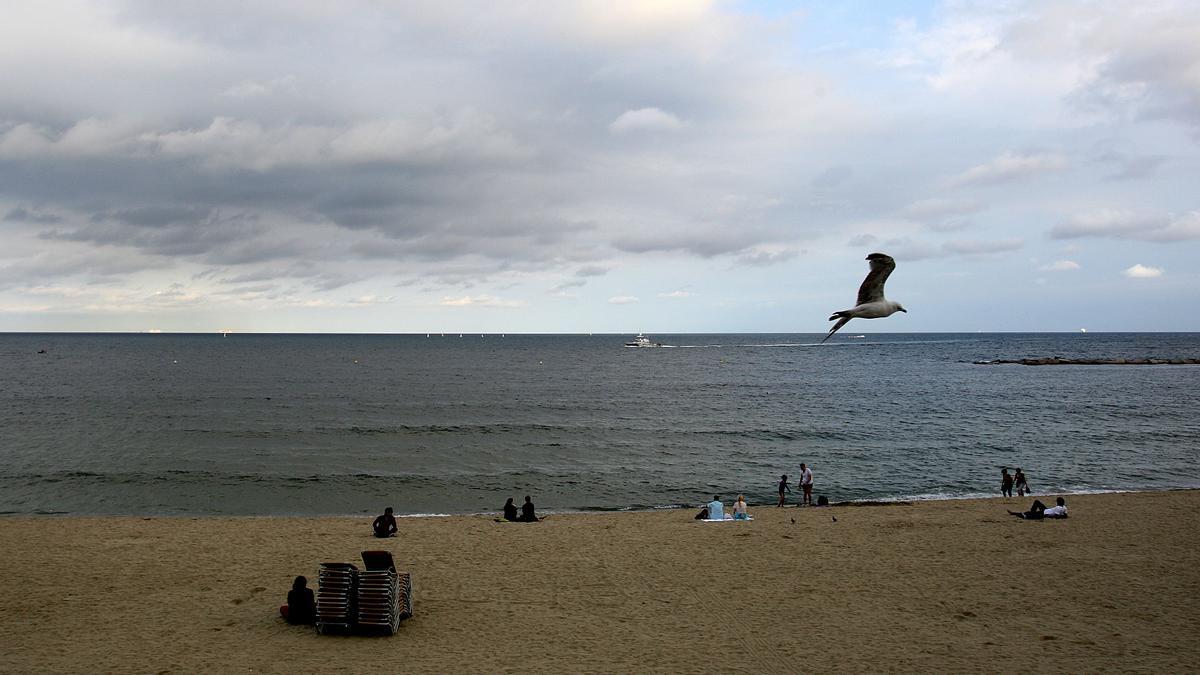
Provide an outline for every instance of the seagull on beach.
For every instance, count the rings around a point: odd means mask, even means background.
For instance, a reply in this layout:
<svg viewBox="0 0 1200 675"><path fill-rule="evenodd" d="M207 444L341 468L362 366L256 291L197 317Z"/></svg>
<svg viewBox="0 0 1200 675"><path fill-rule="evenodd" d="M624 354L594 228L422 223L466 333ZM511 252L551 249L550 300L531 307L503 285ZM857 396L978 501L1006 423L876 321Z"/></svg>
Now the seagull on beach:
<svg viewBox="0 0 1200 675"><path fill-rule="evenodd" d="M887 300L884 295L884 284L896 265L893 258L883 253L872 253L866 257L870 264L870 271L859 288L856 306L847 310L835 311L828 320L837 322L829 331L822 344L852 318L861 318L870 319L887 317L898 311L908 313L899 303Z"/></svg>

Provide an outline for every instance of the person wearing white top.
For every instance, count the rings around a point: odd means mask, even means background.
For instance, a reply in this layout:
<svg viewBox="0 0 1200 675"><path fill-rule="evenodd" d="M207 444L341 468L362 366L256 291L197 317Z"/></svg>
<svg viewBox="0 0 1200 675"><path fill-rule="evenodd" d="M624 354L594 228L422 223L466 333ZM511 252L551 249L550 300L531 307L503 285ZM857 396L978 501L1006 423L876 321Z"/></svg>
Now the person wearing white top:
<svg viewBox="0 0 1200 675"><path fill-rule="evenodd" d="M747 509L747 504L743 495L739 494L737 500L733 506L733 520L749 520L750 518Z"/></svg>
<svg viewBox="0 0 1200 675"><path fill-rule="evenodd" d="M812 506L812 490L813 478L811 470L805 463L800 464L801 472L801 479L800 484L803 491L802 505Z"/></svg>
<svg viewBox="0 0 1200 675"><path fill-rule="evenodd" d="M1067 508L1063 497L1056 498L1056 506L1048 508L1039 500L1034 501L1029 511L1023 513L1019 512L1008 511L1009 514L1022 519L1031 520L1039 520L1047 518L1057 519L1068 518L1068 513Z"/></svg>

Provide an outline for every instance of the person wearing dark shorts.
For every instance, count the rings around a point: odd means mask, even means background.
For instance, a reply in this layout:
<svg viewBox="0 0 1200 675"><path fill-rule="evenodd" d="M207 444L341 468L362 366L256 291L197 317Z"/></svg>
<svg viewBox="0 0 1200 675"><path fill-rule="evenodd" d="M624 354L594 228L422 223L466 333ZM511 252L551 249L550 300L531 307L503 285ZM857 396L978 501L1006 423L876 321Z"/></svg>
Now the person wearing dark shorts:
<svg viewBox="0 0 1200 675"><path fill-rule="evenodd" d="M1056 498L1056 506L1048 508L1039 500L1035 500L1028 511L1022 513L1018 512L1008 511L1009 514L1022 519L1029 520L1060 519L1068 517L1067 508L1063 497Z"/></svg>
<svg viewBox="0 0 1200 675"><path fill-rule="evenodd" d="M374 521L372 525L374 536L380 538L390 537L396 534L398 530L392 507L387 507L384 514L377 517Z"/></svg>
<svg viewBox="0 0 1200 675"><path fill-rule="evenodd" d="M1007 468L1002 468L1002 495L1006 497L1011 497L1014 481L1013 476L1009 474Z"/></svg>
<svg viewBox="0 0 1200 675"><path fill-rule="evenodd" d="M803 492L802 505L808 506L812 506L812 484L813 478L811 469L806 466L803 462L800 466L801 470L801 487Z"/></svg>
<svg viewBox="0 0 1200 675"><path fill-rule="evenodd" d="M778 486L778 495L779 495L777 507L783 507L785 503L785 491L790 493L790 489L788 485L788 475L781 475L781 479Z"/></svg>

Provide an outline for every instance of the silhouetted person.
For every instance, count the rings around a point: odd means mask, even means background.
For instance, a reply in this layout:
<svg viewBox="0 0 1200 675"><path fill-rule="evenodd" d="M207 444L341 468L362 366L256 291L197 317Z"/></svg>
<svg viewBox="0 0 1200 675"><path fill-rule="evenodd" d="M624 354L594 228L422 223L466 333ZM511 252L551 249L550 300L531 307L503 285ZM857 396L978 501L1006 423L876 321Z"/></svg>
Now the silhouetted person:
<svg viewBox="0 0 1200 675"><path fill-rule="evenodd" d="M377 517L374 521L372 526L374 535L379 538L384 538L392 536L396 534L398 530L392 507L387 507L384 514Z"/></svg>
<svg viewBox="0 0 1200 675"><path fill-rule="evenodd" d="M297 576L294 581L292 589L287 593L287 604L280 607L280 613L290 624L303 625L313 624L315 620L315 600L313 591L306 587L307 579L303 576Z"/></svg>
<svg viewBox="0 0 1200 675"><path fill-rule="evenodd" d="M518 521L518 510L511 497L509 497L506 502L503 509L503 516L504 520L512 522Z"/></svg>
<svg viewBox="0 0 1200 675"><path fill-rule="evenodd" d="M709 519L710 513L707 504L701 508L699 513L693 518L696 520L705 520Z"/></svg>
<svg viewBox="0 0 1200 675"><path fill-rule="evenodd" d="M1063 496L1056 499L1056 507L1047 508L1040 500L1035 500L1031 506L1029 511L1023 513L1010 511L1008 513L1016 517L1028 520L1039 520L1047 518L1052 518L1059 519L1069 517Z"/></svg>
<svg viewBox="0 0 1200 675"><path fill-rule="evenodd" d="M788 475L781 475L781 479L778 488L778 502L777 507L783 507L785 502L785 491L790 493L790 488L788 485Z"/></svg>
<svg viewBox="0 0 1200 675"><path fill-rule="evenodd" d="M1014 483L1014 478L1008 472L1007 468L1002 468L1002 496L1011 497Z"/></svg>
<svg viewBox="0 0 1200 675"><path fill-rule="evenodd" d="M1027 481L1026 477L1021 468L1017 467L1015 471L1014 480L1015 486L1018 496L1024 496L1032 493Z"/></svg>
<svg viewBox="0 0 1200 675"><path fill-rule="evenodd" d="M519 522L537 522L539 520L535 514L535 509L530 497L527 495L521 509L521 514L519 518Z"/></svg>

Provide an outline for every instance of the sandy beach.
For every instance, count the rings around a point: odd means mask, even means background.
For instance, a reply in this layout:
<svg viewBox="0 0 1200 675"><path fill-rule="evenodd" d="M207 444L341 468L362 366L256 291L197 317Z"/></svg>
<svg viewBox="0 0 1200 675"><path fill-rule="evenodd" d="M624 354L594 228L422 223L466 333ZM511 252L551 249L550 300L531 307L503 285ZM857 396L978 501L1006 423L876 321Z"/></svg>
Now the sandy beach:
<svg viewBox="0 0 1200 675"><path fill-rule="evenodd" d="M1015 498L866 507L752 508L754 523L696 523L690 511L556 515L539 524L498 524L486 517L401 519L399 537L383 541L369 537L369 519L56 517L0 517L0 569L4 570L5 596L0 606L0 671L272 672L533 671L540 672L1055 671L1179 671L1200 669L1200 491L1073 496L1069 521L1024 522L1005 515L1030 501ZM286 625L276 613L296 573L315 579L320 561L357 561L360 550L386 547L415 578L416 614L391 638L319 636L314 629Z"/></svg>

